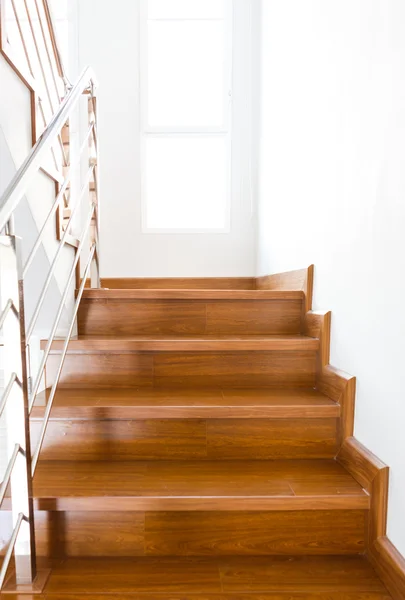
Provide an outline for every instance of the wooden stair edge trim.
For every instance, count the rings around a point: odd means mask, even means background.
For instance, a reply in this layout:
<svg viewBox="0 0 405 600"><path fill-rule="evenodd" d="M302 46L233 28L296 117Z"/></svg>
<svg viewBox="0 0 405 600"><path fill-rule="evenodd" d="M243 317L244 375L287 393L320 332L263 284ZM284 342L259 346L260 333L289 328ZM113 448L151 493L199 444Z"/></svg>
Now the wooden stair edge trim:
<svg viewBox="0 0 405 600"><path fill-rule="evenodd" d="M372 551L377 540L386 535L388 503L389 469L385 464L354 437L354 420L356 385L356 378L330 365L331 319L331 311L314 311L310 310L304 315L302 334L307 335L316 335L320 342L317 360L316 389L341 405L341 413L339 431L339 437L341 446L336 459L370 495L370 508L368 520L366 546L368 553Z"/></svg>
<svg viewBox="0 0 405 600"><path fill-rule="evenodd" d="M169 288L165 289L133 289L127 288L123 289L107 288L88 288L84 290L82 300L86 302L105 300L121 302L127 301L158 300L162 301L169 300L199 300L203 302L222 300L231 300L269 301L274 300L281 301L291 301L302 302L305 293L301 290L259 290L249 289L245 290L219 289L173 289Z"/></svg>
<svg viewBox="0 0 405 600"><path fill-rule="evenodd" d="M305 420L312 420L339 419L339 407L328 407L313 413L299 409L286 411L282 406L278 410L271 408L267 409L260 407L215 407L209 406L202 408L198 406L185 407L181 406L166 407L162 406L136 406L108 407L95 405L88 407L74 407L75 413L73 417L68 407L53 407L49 421L67 421L71 422L82 421L128 421L136 419L143 420L174 420L191 419L211 421L216 420L255 420L283 421L288 419ZM42 422L46 407L34 407L31 414L31 422ZM159 415L155 414L159 408Z"/></svg>
<svg viewBox="0 0 405 600"><path fill-rule="evenodd" d="M130 338L116 338L112 336L80 338L76 340L71 340L68 350L68 354L95 354L99 353L118 354L146 352L237 352L246 352L255 351L259 352L272 351L299 352L304 351L316 352L319 347L319 339L306 336L244 336L233 336L218 338L214 336L195 336L195 338L180 335L169 338L162 336L142 336ZM53 340L49 355L61 353L64 340ZM41 350L44 350L47 344L47 340L41 340L40 345Z"/></svg>
<svg viewBox="0 0 405 600"><path fill-rule="evenodd" d="M108 289L149 289L153 290L164 289L206 289L245 290L254 290L256 281L255 276L236 276L234 277L102 277L101 282L102 286ZM85 288L90 288L90 279L86 279Z"/></svg>
<svg viewBox="0 0 405 600"><path fill-rule="evenodd" d="M312 264L306 268L256 277L255 282L255 289L266 290L300 290L304 292L305 299L304 306L304 315L312 309L314 274L314 265Z"/></svg>
<svg viewBox="0 0 405 600"><path fill-rule="evenodd" d="M370 496L370 507L368 524L367 547L369 553L372 549L377 539L386 536L388 504L389 472L389 467L370 451L358 440L353 436L344 440L343 444L336 458L338 463L345 468L360 485L367 491Z"/></svg>
<svg viewBox="0 0 405 600"><path fill-rule="evenodd" d="M331 399L338 403L341 407L341 415L339 423L339 441L341 445L346 438L353 436L356 386L356 378L349 374L329 364L330 358L331 328L331 311L311 310L306 313L303 322L302 335L315 336L319 341L319 347L317 360L316 377L316 389Z"/></svg>
<svg viewBox="0 0 405 600"><path fill-rule="evenodd" d="M394 600L403 600L405 597L405 558L387 536L384 535L377 538L369 549L367 555L374 569L387 588Z"/></svg>
<svg viewBox="0 0 405 600"><path fill-rule="evenodd" d="M150 277L102 277L101 281L103 288L127 290L142 289L158 290L163 289L192 289L197 285L197 289L238 290L297 291L303 292L305 297L304 314L312 309L312 304L314 277L314 265L312 264L305 268L291 271L260 276L240 277ZM90 288L90 280L86 279L85 287Z"/></svg>
<svg viewBox="0 0 405 600"><path fill-rule="evenodd" d="M337 457L338 462L348 470L355 479L368 491L370 491L371 485L380 472L388 469L387 465L368 449L355 437L351 436L344 441Z"/></svg>
<svg viewBox="0 0 405 600"><path fill-rule="evenodd" d="M35 496L34 492L34 510L63 512L67 511L86 511L159 512L239 512L243 511L260 512L311 512L315 510L328 511L368 511L370 507L370 497L366 494L352 494L313 496L200 496L118 496L111 495L89 496L69 496L49 497ZM5 510L9 510L9 502L5 502Z"/></svg>

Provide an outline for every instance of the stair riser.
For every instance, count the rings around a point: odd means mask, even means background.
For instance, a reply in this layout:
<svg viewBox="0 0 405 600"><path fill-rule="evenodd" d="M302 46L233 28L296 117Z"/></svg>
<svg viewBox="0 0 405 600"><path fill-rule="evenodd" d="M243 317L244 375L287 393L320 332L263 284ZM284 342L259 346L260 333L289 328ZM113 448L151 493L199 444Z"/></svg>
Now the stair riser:
<svg viewBox="0 0 405 600"><path fill-rule="evenodd" d="M149 459L218 459L333 458L337 451L337 419L331 418L316 419L209 419L125 420L89 420L85 421L53 420L49 422L41 453L42 460L64 460L68 454L70 460L126 460ZM41 425L41 421L32 421L31 428L33 443L37 440Z"/></svg>
<svg viewBox="0 0 405 600"><path fill-rule="evenodd" d="M127 300L83 299L80 305L78 316L79 335L111 335L115 336L145 334L190 334L246 334L298 334L301 328L302 300L220 300L216 301L188 300Z"/></svg>
<svg viewBox="0 0 405 600"><path fill-rule="evenodd" d="M332 511L260 512L186 512L57 512L36 511L36 534L38 554L55 558L69 556L216 556L243 555L343 555L364 553L365 511Z"/></svg>
<svg viewBox="0 0 405 600"><path fill-rule="evenodd" d="M60 381L61 387L85 387L89 388L122 387L300 387L315 388L316 363L316 350L269 351L215 352L169 352L93 353L67 353ZM60 353L56 351L49 356L46 373L46 383L49 388L53 383L60 360Z"/></svg>

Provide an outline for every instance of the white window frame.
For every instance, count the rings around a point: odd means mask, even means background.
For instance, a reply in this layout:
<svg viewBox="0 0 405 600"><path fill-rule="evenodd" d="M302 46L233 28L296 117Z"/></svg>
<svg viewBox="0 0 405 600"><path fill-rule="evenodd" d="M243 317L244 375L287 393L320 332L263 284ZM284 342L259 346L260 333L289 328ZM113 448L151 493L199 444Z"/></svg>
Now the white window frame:
<svg viewBox="0 0 405 600"><path fill-rule="evenodd" d="M225 16L223 20L225 31L225 64L224 91L223 124L219 127L160 127L150 126L148 122L148 59L147 55L148 41L147 37L148 19L148 0L140 0L140 147L141 185L141 233L162 234L215 233L229 233L231 229L231 200L232 158L231 154L232 146L232 64L233 48L232 44L233 22L232 0L225 0ZM190 135L197 137L208 137L219 136L225 138L227 155L226 178L226 195L225 204L226 216L224 228L152 228L147 225L146 163L146 141L148 136L161 137L186 137ZM196 20L218 21L219 19L212 18L208 19L158 19L162 21Z"/></svg>

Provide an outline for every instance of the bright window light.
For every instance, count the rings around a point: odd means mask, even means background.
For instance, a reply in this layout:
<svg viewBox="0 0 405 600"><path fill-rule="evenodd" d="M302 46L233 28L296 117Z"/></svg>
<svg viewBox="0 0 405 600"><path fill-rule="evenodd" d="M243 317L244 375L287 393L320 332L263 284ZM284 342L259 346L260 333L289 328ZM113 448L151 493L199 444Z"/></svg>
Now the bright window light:
<svg viewBox="0 0 405 600"><path fill-rule="evenodd" d="M141 88L142 220L143 232L229 231L230 218L231 81L232 53L231 37L232 21L229 0L142 0L141 33Z"/></svg>
<svg viewBox="0 0 405 600"><path fill-rule="evenodd" d="M215 126L222 127L224 122L224 35L222 21L151 21L148 26L148 123L152 126L199 126L204 127Z"/></svg>
<svg viewBox="0 0 405 600"><path fill-rule="evenodd" d="M149 136L146 140L146 228L151 229L224 229L227 225L227 152L226 141L223 136L173 136L163 137Z"/></svg>
<svg viewBox="0 0 405 600"><path fill-rule="evenodd" d="M148 19L223 19L225 15L225 4L224 0L149 0L148 5Z"/></svg>

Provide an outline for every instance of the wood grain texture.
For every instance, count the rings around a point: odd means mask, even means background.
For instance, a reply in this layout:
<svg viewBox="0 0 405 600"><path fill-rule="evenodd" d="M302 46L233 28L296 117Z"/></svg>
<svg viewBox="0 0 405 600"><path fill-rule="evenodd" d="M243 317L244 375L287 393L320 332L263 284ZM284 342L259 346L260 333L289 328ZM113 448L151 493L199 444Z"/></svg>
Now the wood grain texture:
<svg viewBox="0 0 405 600"><path fill-rule="evenodd" d="M315 458L332 458L336 452L337 447L336 430L337 422L333 419L309 419L303 420L291 419L275 420L252 419L238 420L233 419L219 420L209 420L206 424L207 446L207 456L212 459L238 459Z"/></svg>
<svg viewBox="0 0 405 600"><path fill-rule="evenodd" d="M376 540L369 552L369 557L373 566L391 594L394 600L403 600L405 597L405 559L387 537L383 535Z"/></svg>
<svg viewBox="0 0 405 600"><path fill-rule="evenodd" d="M179 288L165 289L118 289L92 288L94 289L84 289L82 297L83 302L97 301L106 300L118 302L147 301L145 300L166 301L170 300L177 301L234 301L238 300L273 301L294 301L296 302L304 300L304 292L299 290L263 290L251 289L247 290L241 289L183 289Z"/></svg>
<svg viewBox="0 0 405 600"><path fill-rule="evenodd" d="M92 421L57 421L53 420L49 422L41 454L42 460L64 460L67 454L71 460L88 461L154 459L186 459L207 458L207 447L206 424L205 420L137 420L133 421L123 420L103 420ZM32 439L34 444L38 436L41 423L35 421L32 425Z"/></svg>
<svg viewBox="0 0 405 600"><path fill-rule="evenodd" d="M304 297L303 316L312 309L313 284L314 276L314 265L310 265L307 269L301 269L287 272L264 276L256 278L255 287L261 290L298 290L304 292Z"/></svg>
<svg viewBox="0 0 405 600"><path fill-rule="evenodd" d="M306 556L245 557L190 557L98 558L71 558L55 566L46 590L48 599L57 600L102 600L120 600L124 597L128 600L158 600L230 600L236 597L247 600L388 600L390 596L364 557L356 556Z"/></svg>
<svg viewBox="0 0 405 600"><path fill-rule="evenodd" d="M338 462L358 481L361 486L370 491L372 482L381 470L387 469L386 465L367 449L355 438L351 437L345 441L337 457Z"/></svg>
<svg viewBox="0 0 405 600"><path fill-rule="evenodd" d="M260 290L298 290L303 291L305 286L308 270L309 269L302 269L268 275L260 276L256 278L255 287Z"/></svg>
<svg viewBox="0 0 405 600"><path fill-rule="evenodd" d="M173 419L131 420L125 419L67 420L53 419L49 421L41 453L42 460L62 460L68 455L71 460L83 461L94 460L180 459L186 460L199 458L203 459L308 458L333 458L337 452L336 419L209 419ZM37 442L42 421L31 420L31 437L33 448Z"/></svg>
<svg viewBox="0 0 405 600"><path fill-rule="evenodd" d="M154 356L154 385L158 387L213 387L217 386L238 387L313 387L315 382L316 355L313 351L291 352L247 352L229 353L225 352L195 353L161 353Z"/></svg>
<svg viewBox="0 0 405 600"><path fill-rule="evenodd" d="M224 386L233 388L272 387L297 387L310 388L315 386L316 370L316 352L312 350L306 351L260 351L216 352L212 351L200 352L189 351L185 352L135 352L126 353L100 351L83 354L68 351L60 380L60 387L78 388L147 387L169 387L208 388ZM60 357L57 352L49 355L46 372L46 384L49 388L53 383Z"/></svg>
<svg viewBox="0 0 405 600"><path fill-rule="evenodd" d="M307 336L319 339L318 362L318 376L320 375L324 367L329 364L330 350L331 312L329 311L310 311L305 314L303 329L303 333Z"/></svg>
<svg viewBox="0 0 405 600"><path fill-rule="evenodd" d="M369 508L369 497L346 471L333 460L289 460L163 461L100 461L66 461L40 461L34 481L34 495L36 506L45 510L112 510L172 511L219 510L284 510L364 510Z"/></svg>
<svg viewBox="0 0 405 600"><path fill-rule="evenodd" d="M107 278L102 277L101 281L102 287L112 289L229 289L233 290L238 289L242 290L255 288L255 277L217 277L197 278L193 277L181 278ZM89 281L85 284L89 287Z"/></svg>
<svg viewBox="0 0 405 600"><path fill-rule="evenodd" d="M204 335L229 334L249 335L264 334L300 334L302 300L266 300L262 299L242 300L216 300L207 301L199 299L185 300L140 300L108 299L87 299L81 302L78 315L79 335L114 336L126 336L144 334L157 335L184 334Z"/></svg>
<svg viewBox="0 0 405 600"><path fill-rule="evenodd" d="M143 512L116 512L112 511L104 512L93 511L81 512L36 511L35 516L37 553L41 556L55 558L61 558L79 556L140 556L144 555L145 516Z"/></svg>
<svg viewBox="0 0 405 600"><path fill-rule="evenodd" d="M215 335L202 334L190 335L149 335L148 334L124 337L92 336L82 336L78 339L72 339L69 345L68 354L82 354L91 353L111 354L116 353L120 354L140 352L216 352L227 351L238 352L261 351L317 351L319 347L319 340L308 336L296 335L225 335L219 334ZM64 340L54 340L51 349L51 354L60 353L63 347ZM46 342L42 342L40 347L45 347Z"/></svg>
<svg viewBox="0 0 405 600"><path fill-rule="evenodd" d="M118 354L68 354L64 363L59 384L60 387L81 388L107 388L112 386L127 387L151 387L153 383L153 355L146 353ZM52 387L60 361L60 354L51 354L48 358L46 369L46 387Z"/></svg>
<svg viewBox="0 0 405 600"><path fill-rule="evenodd" d="M206 302L194 301L177 301L173 300L163 301L129 301L101 300L85 300L81 302L78 314L78 330L80 335L113 335L111 336L146 334L205 334L206 320Z"/></svg>
<svg viewBox="0 0 405 600"><path fill-rule="evenodd" d="M96 419L223 419L227 418L238 419L254 418L271 419L330 419L340 417L340 405L313 389L298 388L282 389L238 389L218 388L209 389L179 388L133 388L89 389L85 388L73 389L59 389L56 394L51 413L51 419L73 419L77 420ZM49 392L48 390L39 394L31 414L32 420L43 418Z"/></svg>
<svg viewBox="0 0 405 600"><path fill-rule="evenodd" d="M307 512L239 512L225 513L209 512L145 513L145 550L147 555L165 556L170 555L193 556L214 555L218 556L241 555L293 555L352 554L361 553L364 549L364 511L313 511Z"/></svg>
<svg viewBox="0 0 405 600"><path fill-rule="evenodd" d="M387 466L368 450L357 440L353 437L346 439L337 457L338 462L367 490L371 498L371 503L368 520L368 528L367 551L372 551L375 543L378 538L386 535L387 512L388 498L388 484L389 470Z"/></svg>
<svg viewBox="0 0 405 600"><path fill-rule="evenodd" d="M365 545L365 511L357 510L316 511L235 512L151 512L127 511L92 511L36 511L36 532L38 553L42 556L56 558L80 556L210 556L339 555L363 553Z"/></svg>
<svg viewBox="0 0 405 600"><path fill-rule="evenodd" d="M341 407L341 416L339 424L339 438L341 445L347 437L353 436L354 424L354 415L356 384L356 379L344 372L337 369L329 364L330 356L331 313L327 311L310 311L304 316L303 327L303 333L308 336L316 336L319 340L319 349L317 357L317 363L316 388L322 393L339 403Z"/></svg>
<svg viewBox="0 0 405 600"><path fill-rule="evenodd" d="M356 389L356 378L330 365L326 365L318 375L316 387L322 393L339 403L341 407L340 432L339 435L341 443L347 438L353 436L354 426L355 401Z"/></svg>

